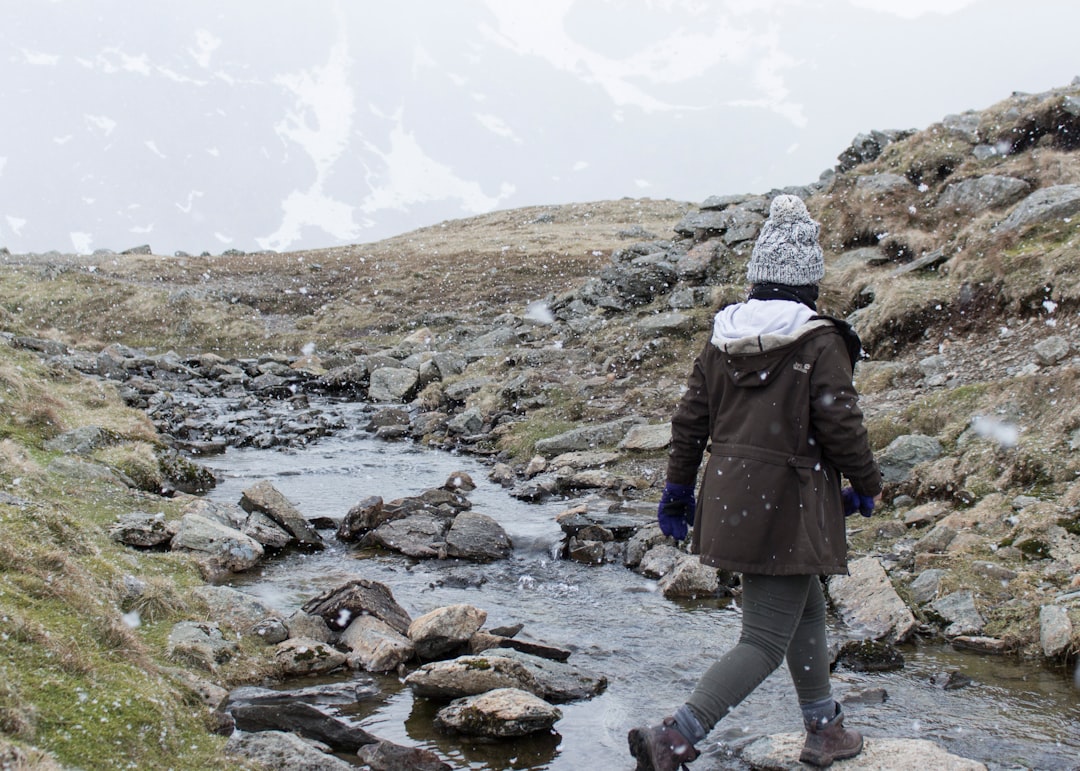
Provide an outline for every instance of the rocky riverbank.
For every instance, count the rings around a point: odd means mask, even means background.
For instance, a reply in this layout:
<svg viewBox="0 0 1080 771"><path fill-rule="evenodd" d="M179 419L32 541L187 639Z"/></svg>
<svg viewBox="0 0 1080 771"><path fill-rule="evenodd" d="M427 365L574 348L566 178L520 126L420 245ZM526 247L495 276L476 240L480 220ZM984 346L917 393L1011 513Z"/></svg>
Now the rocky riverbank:
<svg viewBox="0 0 1080 771"><path fill-rule="evenodd" d="M715 309L741 297L745 264L772 193L715 197L695 206L666 202L544 207L442 226L381 244L316 254L162 258L151 255L3 255L4 399L11 407L4 434L4 505L26 512L61 488L81 484L119 491L99 527L147 561L187 560L206 582L255 568L268 552L318 548L325 535L415 559L503 560L511 544L496 520L470 512L463 479L412 500L364 500L335 523L313 523L268 484L251 490L234 510L221 511L196 497L215 483L198 461L227 447L296 448L341 429L334 399L369 403L367 431L385 442L416 442L481 458L509 494L528 502L589 492L601 505L568 506L558 520L565 537L561 557L592 565L620 565L656 578L670 598L738 592L738 578L705 570L652 523L669 438L667 420ZM886 484L885 505L871 517L848 520L852 576L830 578L827 592L839 617L874 645L873 662L894 662L912 639L937 639L990 655L1031 657L1066 672L1080 651L1080 398L1080 284L1075 279L1080 198L1080 84L1041 94L1017 94L985 110L950 116L922 131L875 132L858 137L820 181L793 189L822 223L827 256L822 308L855 324L867 354L855 374ZM296 673L315 664L370 672L377 661L421 673L411 619L375 629L321 628L340 613L376 620L369 599L291 620L266 607L238 618L181 619L186 599L161 615L174 623L156 653L202 671L196 686L220 731L263 709L258 694L231 691L236 682ZM485 683L491 699L459 705L438 719L497 736L516 730L547 731L559 720L533 670L514 680ZM482 630L482 608L453 609L469 632L438 633L455 643L441 652L475 656L478 639L514 647L512 630ZM117 610L144 607L180 591L137 579L116 593ZM36 722L4 718L0 729L18 741L35 738ZM209 586L190 589L200 607L230 607ZM373 745L333 719L318 740L341 730L346 745ZM251 758L273 756L255 738L236 741ZM0 554L5 572L27 566L13 546ZM293 714L329 697L305 695L289 702ZM72 393L70 406L40 386L52 382ZM16 702L34 704L26 684L10 686ZM851 649L836 652L842 666L864 666ZM42 639L22 610L21 638ZM453 658L466 673L489 667ZM254 636L264 648L237 644Z"/></svg>

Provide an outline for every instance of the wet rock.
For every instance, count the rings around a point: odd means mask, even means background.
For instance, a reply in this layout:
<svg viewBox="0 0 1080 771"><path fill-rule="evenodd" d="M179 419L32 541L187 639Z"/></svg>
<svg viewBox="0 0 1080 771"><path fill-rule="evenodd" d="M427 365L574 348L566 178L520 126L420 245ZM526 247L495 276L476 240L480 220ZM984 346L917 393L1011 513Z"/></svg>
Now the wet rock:
<svg viewBox="0 0 1080 771"><path fill-rule="evenodd" d="M377 528L368 535L369 542L417 559L428 559L445 558L446 554L446 535L452 523L451 519L442 515L422 513L387 522Z"/></svg>
<svg viewBox="0 0 1080 771"><path fill-rule="evenodd" d="M480 433L483 429L484 425L484 416L482 411L478 408L473 407L465 410L451 418L446 424L447 432L451 435L470 437Z"/></svg>
<svg viewBox="0 0 1080 771"><path fill-rule="evenodd" d="M855 672L885 672L898 670L904 668L904 658L900 651L894 646L888 643L874 640L847 641L841 646L837 659L837 664Z"/></svg>
<svg viewBox="0 0 1080 771"><path fill-rule="evenodd" d="M171 542L171 549L197 552L225 570L233 572L242 572L258 564L264 555L264 549L257 541L241 532L199 515L189 514L181 519L179 527Z"/></svg>
<svg viewBox="0 0 1080 771"><path fill-rule="evenodd" d="M167 646L167 654L170 659L214 672L218 664L229 660L238 650L237 642L226 639L217 624L202 622L181 622L174 625L169 635Z"/></svg>
<svg viewBox="0 0 1080 771"><path fill-rule="evenodd" d="M112 539L123 544L140 548L150 548L166 545L170 542L173 536L173 530L166 521L163 513L132 512L121 516L110 528L109 534Z"/></svg>
<svg viewBox="0 0 1080 771"><path fill-rule="evenodd" d="M372 771L452 771L452 767L438 758L433 752L419 748L405 747L385 741L379 741L361 747L357 754L359 761Z"/></svg>
<svg viewBox="0 0 1080 771"><path fill-rule="evenodd" d="M936 687L946 691L957 690L970 686L974 682L971 678L957 671L936 673L930 676L930 683Z"/></svg>
<svg viewBox="0 0 1080 771"><path fill-rule="evenodd" d="M701 563L696 555L684 555L660 581L659 586L664 596L669 599L680 598L694 598L715 596L720 588L717 568L707 566Z"/></svg>
<svg viewBox="0 0 1080 771"><path fill-rule="evenodd" d="M259 511L253 511L247 517L240 531L257 541L266 549L279 550L283 549L295 541L293 536L269 517Z"/></svg>
<svg viewBox="0 0 1080 771"><path fill-rule="evenodd" d="M481 630L476 632L469 640L469 653L476 655L495 648L502 648L519 651L530 655L555 661L564 662L570 657L571 651L566 649L526 640L521 640L497 630L493 629L487 632Z"/></svg>
<svg viewBox="0 0 1080 771"><path fill-rule="evenodd" d="M445 534L446 552L447 556L481 562L490 562L508 557L512 551L512 543L505 531L492 517L476 512L466 511L455 517L449 529Z"/></svg>
<svg viewBox="0 0 1080 771"><path fill-rule="evenodd" d="M563 532L569 536L578 536L581 531L588 527L599 526L610 532L616 540L626 540L633 535L652 518L648 515L635 512L601 511L590 511L588 504L582 504L563 511L556 515L556 520Z"/></svg>
<svg viewBox="0 0 1080 771"><path fill-rule="evenodd" d="M384 515L383 500L380 496L370 496L361 500L349 510L339 524L336 533L338 539L347 542L352 542L357 540L362 536L385 522L387 517Z"/></svg>
<svg viewBox="0 0 1080 771"><path fill-rule="evenodd" d="M279 644L274 651L274 658L285 676L293 676L326 673L344 666L346 662L346 656L325 643L310 639L294 638Z"/></svg>
<svg viewBox="0 0 1080 771"><path fill-rule="evenodd" d="M355 579L340 586L327 591L304 604L302 608L305 613L320 616L331 629L345 629L358 615L369 614L380 619L402 635L406 635L411 621L409 615L395 600L389 587L382 583L365 579Z"/></svg>
<svg viewBox="0 0 1080 771"><path fill-rule="evenodd" d="M882 704L888 700L888 694L885 688L877 687L869 687L871 688L854 689L845 693L842 699L843 705Z"/></svg>
<svg viewBox="0 0 1080 771"><path fill-rule="evenodd" d="M360 678L349 681L326 683L295 689L277 689L252 686L238 687L228 694L228 701L232 703L253 704L280 704L294 702L313 704L349 706L379 696L381 692L371 678Z"/></svg>
<svg viewBox="0 0 1080 771"><path fill-rule="evenodd" d="M470 492L476 489L476 484L468 473L463 471L456 471L449 476L443 486L447 491L466 493Z"/></svg>
<svg viewBox="0 0 1080 771"><path fill-rule="evenodd" d="M280 731L263 731L256 733L247 733L239 731L231 736L225 746L227 753L250 759L269 771L291 771L302 768L306 771L355 771L355 766L328 753L292 733Z"/></svg>
<svg viewBox="0 0 1080 771"><path fill-rule="evenodd" d="M388 623L369 615L356 617L341 635L340 643L353 653L347 659L351 668L374 672L397 671L398 667L414 658L416 653L415 647L409 639L395 630Z"/></svg>
<svg viewBox="0 0 1080 771"><path fill-rule="evenodd" d="M283 621L290 637L299 638L304 637L317 640L321 642L330 642L333 634L326 622L319 616L306 613L302 611L296 611Z"/></svg>
<svg viewBox="0 0 1080 771"><path fill-rule="evenodd" d="M380 409L373 414L365 429L370 432L377 432L379 429L389 427L402 427L410 425L410 414L404 409L396 407L385 408Z"/></svg>
<svg viewBox="0 0 1080 771"><path fill-rule="evenodd" d="M984 764L951 754L938 745L926 740L865 737L864 747L857 760L849 761L853 768L876 769L880 771L900 771L908 769L938 769L950 771L987 771ZM805 768L798 760L805 738L804 733L791 733L763 737L752 742L739 752L740 759L754 769L769 769L773 771L799 771Z"/></svg>
<svg viewBox="0 0 1080 771"><path fill-rule="evenodd" d="M457 699L437 712L434 723L439 730L473 736L500 739L525 736L536 733L549 731L562 716L561 711L533 694L513 688L503 688L490 691L483 694Z"/></svg>
<svg viewBox="0 0 1080 771"><path fill-rule="evenodd" d="M418 656L425 660L436 659L462 648L486 621L487 615L485 611L466 604L457 604L436 609L414 619L407 632L408 639L414 644Z"/></svg>
<svg viewBox="0 0 1080 771"><path fill-rule="evenodd" d="M258 511L268 516L292 535L300 546L311 548L322 549L325 545L322 538L297 509L269 481L263 480L244 490L242 494L241 505L247 512Z"/></svg>
<svg viewBox="0 0 1080 771"><path fill-rule="evenodd" d="M834 606L849 628L856 632L865 639L884 640L894 643L902 642L910 637L918 627L918 623L905 603L897 594L879 560L873 557L865 557L849 563L850 576L836 575L830 576L827 583L829 596Z"/></svg>
<svg viewBox="0 0 1080 771"><path fill-rule="evenodd" d="M419 696L436 700L449 700L482 693L498 688L516 688L527 691L548 701L559 703L590 698L603 691L607 684L606 678L588 674L569 664L545 659L518 651L505 649L494 649L477 656L467 655L453 660L426 664L406 677L405 683Z"/></svg>
<svg viewBox="0 0 1080 771"><path fill-rule="evenodd" d="M981 636L968 636L962 635L953 638L949 641L953 648L960 650L966 650L995 655L1003 655L1011 652L1012 646L1005 641L996 638Z"/></svg>
<svg viewBox="0 0 1080 771"><path fill-rule="evenodd" d="M264 643L268 645L275 645L285 641L290 637L288 629L282 619L278 618L269 618L255 624L250 630L250 634Z"/></svg>
<svg viewBox="0 0 1080 771"><path fill-rule="evenodd" d="M658 579L670 573L678 562L686 556L685 552L668 543L660 543L647 551L642 557L638 566L638 572L648 577Z"/></svg>
<svg viewBox="0 0 1080 771"><path fill-rule="evenodd" d="M656 523L650 523L639 528L628 540L624 554L624 565L631 568L638 567L646 554L657 545L669 543L668 537L664 535Z"/></svg>
<svg viewBox="0 0 1080 771"><path fill-rule="evenodd" d="M973 592L969 591L960 591L945 596L930 604L930 608L949 624L944 631L946 637L966 636L979 635L984 627L985 622L975 605Z"/></svg>
<svg viewBox="0 0 1080 771"><path fill-rule="evenodd" d="M370 733L339 716L333 714L324 707L302 701L282 701L266 703L233 703L227 709L232 714L239 731L258 732L278 730L291 732L326 745L335 751L346 753L355 752L361 746L377 741Z"/></svg>

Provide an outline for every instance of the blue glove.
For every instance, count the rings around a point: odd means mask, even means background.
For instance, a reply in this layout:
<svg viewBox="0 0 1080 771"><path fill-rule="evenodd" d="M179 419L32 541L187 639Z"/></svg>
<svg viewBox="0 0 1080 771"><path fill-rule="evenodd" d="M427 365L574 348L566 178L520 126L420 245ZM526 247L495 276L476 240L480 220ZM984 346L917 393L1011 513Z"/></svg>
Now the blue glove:
<svg viewBox="0 0 1080 771"><path fill-rule="evenodd" d="M845 517L852 515L857 511L864 517L871 517L874 509L874 497L859 494L850 487L846 487L841 492Z"/></svg>
<svg viewBox="0 0 1080 771"><path fill-rule="evenodd" d="M668 482L665 486L658 508L658 520L660 528L664 535L671 537L678 541L684 540L687 536L689 526L693 525L696 506L693 486Z"/></svg>

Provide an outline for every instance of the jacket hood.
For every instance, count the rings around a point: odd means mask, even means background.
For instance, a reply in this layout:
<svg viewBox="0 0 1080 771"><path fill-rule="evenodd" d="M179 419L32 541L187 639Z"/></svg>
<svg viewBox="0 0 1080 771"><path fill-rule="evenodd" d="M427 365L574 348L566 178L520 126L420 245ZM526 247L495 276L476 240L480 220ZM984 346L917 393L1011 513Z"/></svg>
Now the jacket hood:
<svg viewBox="0 0 1080 771"><path fill-rule="evenodd" d="M786 359L793 355L798 348L797 343L806 335L825 327L834 328L831 321L817 317L816 312L799 302L774 300L750 300L724 308L716 314L711 343L726 354L723 361L728 374L737 385L744 387L758 387L766 385Z"/></svg>

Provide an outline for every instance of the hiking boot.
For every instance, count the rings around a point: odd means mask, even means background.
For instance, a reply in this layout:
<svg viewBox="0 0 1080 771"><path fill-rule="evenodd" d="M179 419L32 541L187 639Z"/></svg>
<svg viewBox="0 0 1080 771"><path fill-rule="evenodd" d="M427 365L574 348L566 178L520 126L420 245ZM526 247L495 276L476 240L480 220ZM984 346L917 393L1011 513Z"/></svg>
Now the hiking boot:
<svg viewBox="0 0 1080 771"><path fill-rule="evenodd" d="M628 735L628 741L631 754L638 762L636 771L677 771L684 763L692 761L700 754L675 726L674 717L666 717L660 726L639 727L631 729Z"/></svg>
<svg viewBox="0 0 1080 771"><path fill-rule="evenodd" d="M838 704L835 716L830 720L807 722L807 737L800 756L800 762L823 768L831 765L833 761L850 758L859 754L863 747L863 738L857 731L845 729L843 725L843 714Z"/></svg>

